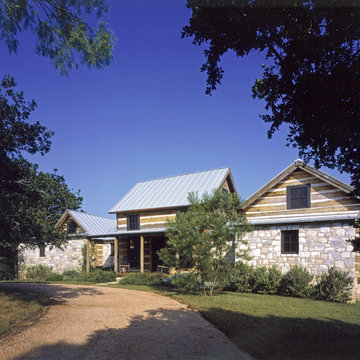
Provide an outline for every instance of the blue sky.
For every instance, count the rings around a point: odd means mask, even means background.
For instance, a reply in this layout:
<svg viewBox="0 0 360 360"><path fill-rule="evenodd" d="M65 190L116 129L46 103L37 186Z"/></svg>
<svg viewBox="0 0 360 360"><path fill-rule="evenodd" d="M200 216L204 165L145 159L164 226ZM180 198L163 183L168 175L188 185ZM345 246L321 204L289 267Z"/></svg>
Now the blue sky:
<svg viewBox="0 0 360 360"><path fill-rule="evenodd" d="M159 0L110 1L109 24L118 39L111 65L103 70L89 69L85 65L65 78L57 73L48 59L35 55L32 37L26 34L21 35L18 53L9 55L4 45L0 45L0 54L3 72L14 75L20 89L24 90L26 99L36 99L39 108L32 114L32 120L36 120L54 131L52 150L44 157L34 156L29 159L40 164L41 170L48 171L57 168L65 177L70 187L75 190L80 189L84 198L83 210L98 215L107 215L108 210L138 181L164 176L227 166L231 168L238 191L242 198L247 198L291 163L298 158L297 150L286 147L286 128L282 129L269 141L266 134L269 126L258 117L265 112L264 103L251 97L251 87L257 77L261 77L261 65L264 61L263 55L254 53L242 60L229 53L221 60L225 73L222 85L210 96L205 95L205 75L199 71L204 59L202 49L194 46L189 39L181 39L181 28L188 23L191 13L185 6L185 0L163 1ZM348 183L350 176L323 168L322 170Z"/></svg>

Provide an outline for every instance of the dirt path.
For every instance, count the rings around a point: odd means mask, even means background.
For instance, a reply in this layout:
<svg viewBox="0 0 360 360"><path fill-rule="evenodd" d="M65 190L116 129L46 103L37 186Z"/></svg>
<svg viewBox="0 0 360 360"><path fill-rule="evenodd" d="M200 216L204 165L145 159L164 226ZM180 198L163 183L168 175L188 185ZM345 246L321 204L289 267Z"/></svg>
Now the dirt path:
<svg viewBox="0 0 360 360"><path fill-rule="evenodd" d="M131 290L90 286L34 284L1 284L0 287L11 287L39 293L39 296L50 297L54 303L36 324L0 341L0 359L109 359L144 360L177 359L181 360L204 359L208 360L249 359L247 355L238 350L223 334L205 320L196 312L188 309L183 305L169 298L155 294Z"/></svg>

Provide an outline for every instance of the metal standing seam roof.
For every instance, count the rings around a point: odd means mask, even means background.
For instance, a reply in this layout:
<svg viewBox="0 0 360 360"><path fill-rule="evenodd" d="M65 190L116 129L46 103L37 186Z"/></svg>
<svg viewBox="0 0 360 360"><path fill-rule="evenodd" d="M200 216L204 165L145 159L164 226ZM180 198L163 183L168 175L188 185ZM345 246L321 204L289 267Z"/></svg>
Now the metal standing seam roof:
<svg viewBox="0 0 360 360"><path fill-rule="evenodd" d="M200 198L205 192L209 193L216 189L220 186L227 175L230 171L229 167L217 169L166 177L151 180L139 182L108 212L112 213L135 210L184 206L190 205L188 199L189 192L196 192Z"/></svg>
<svg viewBox="0 0 360 360"><path fill-rule="evenodd" d="M116 229L116 220L114 219L104 217L100 216L91 215L84 212L80 212L73 210L66 211L73 217L76 222L85 230L88 235L105 234L110 232L114 232Z"/></svg>

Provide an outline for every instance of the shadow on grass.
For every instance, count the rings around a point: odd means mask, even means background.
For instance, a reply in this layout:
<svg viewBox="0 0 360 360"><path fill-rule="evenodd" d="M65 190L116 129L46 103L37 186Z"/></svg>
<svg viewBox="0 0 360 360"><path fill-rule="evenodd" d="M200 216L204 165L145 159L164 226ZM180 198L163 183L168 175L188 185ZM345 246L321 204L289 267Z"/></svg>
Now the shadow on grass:
<svg viewBox="0 0 360 360"><path fill-rule="evenodd" d="M74 344L75 340L70 343L62 341L52 344L35 347L20 355L11 356L12 359L83 359L156 360L162 359L185 360L235 360L248 359L248 356L244 355L222 334L214 327L210 325L195 312L182 309L170 309L159 308L146 311L141 315L135 315L126 321L122 328L108 328L94 331L91 335L85 337L85 342L78 345ZM7 351L7 349L0 350L0 357L2 351ZM48 339L40 341L44 344Z"/></svg>
<svg viewBox="0 0 360 360"><path fill-rule="evenodd" d="M210 308L201 311L202 315L227 335L241 349L258 359L359 359L360 343L360 326L333 319L321 320L310 318L295 318L274 316L260 317L251 316L243 313L216 308Z"/></svg>
<svg viewBox="0 0 360 360"><path fill-rule="evenodd" d="M44 305L60 304L66 302L66 300L76 298L83 295L91 296L103 294L103 292L97 288L85 287L71 287L64 285L37 283L4 283L0 283L0 293L3 292L9 294L16 292L16 297L21 300L26 301L30 301L32 300L30 295L34 295L38 297Z"/></svg>

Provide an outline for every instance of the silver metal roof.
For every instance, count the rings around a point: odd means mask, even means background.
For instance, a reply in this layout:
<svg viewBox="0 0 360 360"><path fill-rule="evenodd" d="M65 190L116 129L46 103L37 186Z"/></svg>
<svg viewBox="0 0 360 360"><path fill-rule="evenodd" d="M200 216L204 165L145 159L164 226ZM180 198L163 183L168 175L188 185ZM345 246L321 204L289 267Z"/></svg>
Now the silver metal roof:
<svg viewBox="0 0 360 360"><path fill-rule="evenodd" d="M110 232L114 232L116 229L116 220L114 219L104 217L100 216L91 215L84 212L80 212L73 210L67 210L67 211L81 227L85 230L88 235L105 234Z"/></svg>
<svg viewBox="0 0 360 360"><path fill-rule="evenodd" d="M189 205L188 196L189 192L196 192L200 198L205 192L209 193L220 186L230 170L229 168L221 168L219 169L211 170L161 178L139 182L109 211L110 213L136 210L171 207L185 206Z"/></svg>

